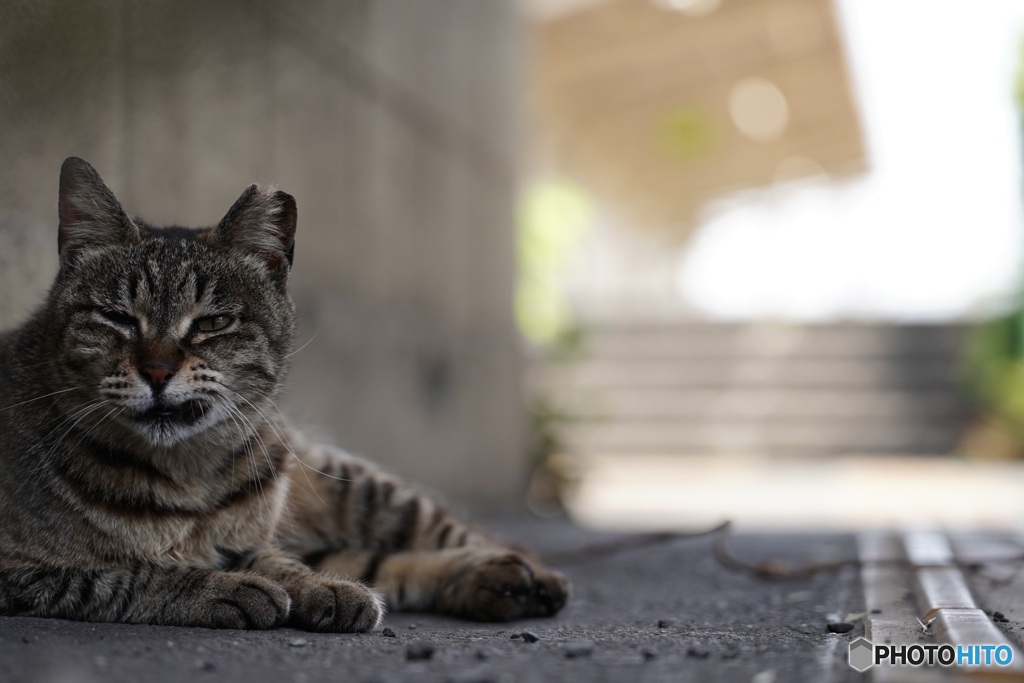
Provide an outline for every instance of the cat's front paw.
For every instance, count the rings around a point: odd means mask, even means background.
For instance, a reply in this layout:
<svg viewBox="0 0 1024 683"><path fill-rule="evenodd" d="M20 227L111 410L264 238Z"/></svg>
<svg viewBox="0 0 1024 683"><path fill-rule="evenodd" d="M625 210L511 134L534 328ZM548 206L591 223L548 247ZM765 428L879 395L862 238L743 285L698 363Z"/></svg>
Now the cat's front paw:
<svg viewBox="0 0 1024 683"><path fill-rule="evenodd" d="M367 632L377 627L383 617L384 605L382 598L374 591L365 585L349 580L321 573L304 579L298 591L293 596L294 600L290 623L301 629L322 632Z"/></svg>
<svg viewBox="0 0 1024 683"><path fill-rule="evenodd" d="M288 594L281 585L267 578L251 573L217 574L200 596L199 604L202 614L196 625L215 628L252 629L265 629L284 624L289 613L290 601Z"/></svg>
<svg viewBox="0 0 1024 683"><path fill-rule="evenodd" d="M569 582L562 574L548 570L533 564L524 556L514 552L490 549L475 549L468 552L449 575L442 590L442 610L460 617L482 621L505 621L514 619L555 615L565 604L570 592Z"/></svg>

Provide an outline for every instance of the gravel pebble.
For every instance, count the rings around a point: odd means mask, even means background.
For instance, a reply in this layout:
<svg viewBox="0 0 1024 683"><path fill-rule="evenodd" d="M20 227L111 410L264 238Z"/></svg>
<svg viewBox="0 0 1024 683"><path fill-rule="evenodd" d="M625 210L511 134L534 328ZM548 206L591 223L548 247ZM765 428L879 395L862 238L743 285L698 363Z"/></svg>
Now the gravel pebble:
<svg viewBox="0 0 1024 683"><path fill-rule="evenodd" d="M389 627L385 627L381 632L381 635L386 637L395 638L397 637L395 632Z"/></svg>
<svg viewBox="0 0 1024 683"><path fill-rule="evenodd" d="M406 659L409 661L423 661L431 659L435 653L435 649L432 644L423 642L409 644L406 651Z"/></svg>
<svg viewBox="0 0 1024 683"><path fill-rule="evenodd" d="M706 659L710 655L710 651L706 647L699 645L690 645L687 649L686 656L701 659Z"/></svg>
<svg viewBox="0 0 1024 683"><path fill-rule="evenodd" d="M827 624L827 632L841 634L847 633L851 631L855 628L854 625L846 622L831 622Z"/></svg>
<svg viewBox="0 0 1024 683"><path fill-rule="evenodd" d="M295 638L289 641L289 646L294 647L303 647L309 645L311 642L304 638Z"/></svg>
<svg viewBox="0 0 1024 683"><path fill-rule="evenodd" d="M720 658L723 660L729 660L736 659L740 654L740 650L734 646L729 646L720 653Z"/></svg>
<svg viewBox="0 0 1024 683"><path fill-rule="evenodd" d="M540 637L533 633L529 631L524 631L519 634L525 642L530 643L534 643L540 640Z"/></svg>

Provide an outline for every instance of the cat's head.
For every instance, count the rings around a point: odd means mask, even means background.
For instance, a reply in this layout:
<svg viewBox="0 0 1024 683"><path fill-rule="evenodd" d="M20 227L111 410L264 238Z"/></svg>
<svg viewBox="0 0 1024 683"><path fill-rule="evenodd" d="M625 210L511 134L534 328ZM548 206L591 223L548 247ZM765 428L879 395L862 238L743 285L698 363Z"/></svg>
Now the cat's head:
<svg viewBox="0 0 1024 683"><path fill-rule="evenodd" d="M89 163L69 157L61 168L59 199L59 251L61 268L47 304L61 384L77 388L67 396L95 436L139 438L156 447L169 447L193 437L228 431L248 432L268 409L284 378L294 334L294 309L286 289L294 248L296 205L291 195L250 185L215 228L155 228L129 216Z"/></svg>

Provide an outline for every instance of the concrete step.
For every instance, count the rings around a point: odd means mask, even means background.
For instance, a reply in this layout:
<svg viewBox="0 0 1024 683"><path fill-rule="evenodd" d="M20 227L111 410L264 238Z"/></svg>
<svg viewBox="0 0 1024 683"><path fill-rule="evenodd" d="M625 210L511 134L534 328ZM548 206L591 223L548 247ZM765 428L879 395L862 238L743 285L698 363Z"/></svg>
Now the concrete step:
<svg viewBox="0 0 1024 683"><path fill-rule="evenodd" d="M576 454L617 453L706 453L755 452L784 455L862 453L937 454L955 451L972 416L973 406L961 380L967 328L959 325L710 325L657 323L590 325L580 355L570 362L546 362L536 366L534 386L571 420L563 432L565 444Z"/></svg>
<svg viewBox="0 0 1024 683"><path fill-rule="evenodd" d="M932 389L920 391L764 388L605 388L598 390L575 388L560 391L552 397L553 403L569 416L587 421L665 419L792 419L849 421L870 419L877 424L886 424L944 420L964 421L971 415L971 403L959 393Z"/></svg>
<svg viewBox="0 0 1024 683"><path fill-rule="evenodd" d="M848 358L820 359L803 356L776 358L759 357L679 358L668 359L639 356L612 358L585 358L571 362L549 362L536 365L534 385L543 390L616 388L621 387L676 388L735 387L779 387L865 389L917 388L924 389L958 389L962 383L962 368L958 358Z"/></svg>
<svg viewBox="0 0 1024 683"><path fill-rule="evenodd" d="M962 421L946 420L880 423L869 420L834 421L825 424L809 419L787 420L765 418L756 420L720 420L698 419L672 420L617 420L589 423L568 423L561 433L569 451L582 455L597 454L654 454L761 453L773 455L904 454L943 454L951 452L959 441L964 425Z"/></svg>
<svg viewBox="0 0 1024 683"><path fill-rule="evenodd" d="M783 357L820 358L946 358L958 356L966 340L967 332L962 325L815 325L799 326L777 325L692 325L664 323L621 325L607 324L590 327L585 340L585 352L588 357L613 358L710 358Z"/></svg>

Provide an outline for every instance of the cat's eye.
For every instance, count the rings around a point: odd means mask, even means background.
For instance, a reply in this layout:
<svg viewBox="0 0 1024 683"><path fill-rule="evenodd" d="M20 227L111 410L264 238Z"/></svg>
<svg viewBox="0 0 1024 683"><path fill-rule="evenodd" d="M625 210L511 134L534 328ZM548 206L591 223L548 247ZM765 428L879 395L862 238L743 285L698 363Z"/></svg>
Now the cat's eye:
<svg viewBox="0 0 1024 683"><path fill-rule="evenodd" d="M198 331L205 332L215 332L220 331L228 327L234 320L232 317L224 315L216 315L197 319L195 322L195 327Z"/></svg>
<svg viewBox="0 0 1024 683"><path fill-rule="evenodd" d="M112 310L100 310L100 315L109 321L121 326L128 327L136 327L138 323L137 319L130 315L120 312Z"/></svg>

